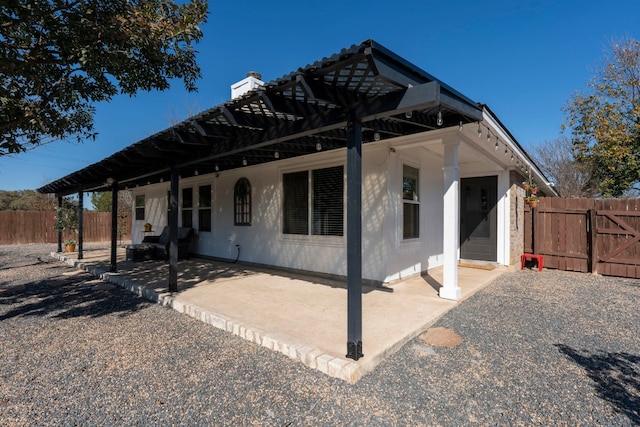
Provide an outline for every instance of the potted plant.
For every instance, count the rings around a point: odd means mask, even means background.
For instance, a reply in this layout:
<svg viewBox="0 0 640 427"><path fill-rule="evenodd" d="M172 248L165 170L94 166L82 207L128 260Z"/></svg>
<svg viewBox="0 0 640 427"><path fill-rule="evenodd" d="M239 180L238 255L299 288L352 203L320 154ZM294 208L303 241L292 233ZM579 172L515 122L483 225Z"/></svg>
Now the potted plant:
<svg viewBox="0 0 640 427"><path fill-rule="evenodd" d="M538 191L538 188L535 182L523 181L523 189L525 190L526 194L524 198L525 203L529 205L531 208L535 208L539 202L539 200L536 195Z"/></svg>
<svg viewBox="0 0 640 427"><path fill-rule="evenodd" d="M65 253L66 252L75 252L76 248L76 241L71 239L64 242Z"/></svg>

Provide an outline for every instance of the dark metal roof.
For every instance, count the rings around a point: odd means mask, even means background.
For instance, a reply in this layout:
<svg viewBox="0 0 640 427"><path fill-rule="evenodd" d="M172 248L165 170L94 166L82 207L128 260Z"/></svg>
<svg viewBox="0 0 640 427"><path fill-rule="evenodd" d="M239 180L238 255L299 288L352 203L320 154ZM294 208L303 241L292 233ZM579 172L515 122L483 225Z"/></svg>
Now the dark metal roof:
<svg viewBox="0 0 640 427"><path fill-rule="evenodd" d="M242 96L205 111L163 131L150 136L98 162L39 188L39 192L66 195L81 191L104 191L108 189L107 180L112 178L122 188L169 180L171 167L177 167L182 177L221 171L314 153L318 143L323 151L346 147L346 123L350 113L362 121L363 142L389 138L482 120L482 107L414 65L373 41L368 40L288 74ZM437 125L438 112L442 114L443 124Z"/></svg>

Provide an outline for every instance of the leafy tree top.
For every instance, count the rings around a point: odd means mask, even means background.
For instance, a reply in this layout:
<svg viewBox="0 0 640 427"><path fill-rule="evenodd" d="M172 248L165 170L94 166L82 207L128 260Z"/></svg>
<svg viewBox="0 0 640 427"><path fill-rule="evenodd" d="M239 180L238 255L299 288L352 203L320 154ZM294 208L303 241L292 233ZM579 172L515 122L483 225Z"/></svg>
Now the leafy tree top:
<svg viewBox="0 0 640 427"><path fill-rule="evenodd" d="M200 76L200 68L196 62L194 45L203 37L199 24L206 22L208 7L207 0L192 0L185 2L174 0L5 0L0 5L0 156L23 151L54 140L74 137L79 140L96 136L93 126L94 102L109 100L118 93L134 95L139 91L164 90L169 88L171 79L181 79L189 92L196 90L195 82Z"/></svg>
<svg viewBox="0 0 640 427"><path fill-rule="evenodd" d="M565 109L576 159L591 168L593 183L603 196L619 197L630 189L637 188L640 178L640 40L627 39L612 44L611 54L587 85L587 90L575 94Z"/></svg>

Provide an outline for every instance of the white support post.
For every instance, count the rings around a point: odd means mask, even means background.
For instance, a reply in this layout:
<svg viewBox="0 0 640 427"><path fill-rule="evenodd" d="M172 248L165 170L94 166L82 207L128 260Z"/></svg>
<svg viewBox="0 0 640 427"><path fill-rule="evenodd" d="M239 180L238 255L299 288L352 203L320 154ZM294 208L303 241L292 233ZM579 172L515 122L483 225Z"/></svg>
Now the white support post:
<svg viewBox="0 0 640 427"><path fill-rule="evenodd" d="M444 210L443 231L443 285L439 290L440 297L445 299L456 300L460 299L461 291L458 285L458 253L460 237L459 169L458 155L459 141L456 137L456 139L443 142L444 150L444 161L443 172L444 178L443 201Z"/></svg>

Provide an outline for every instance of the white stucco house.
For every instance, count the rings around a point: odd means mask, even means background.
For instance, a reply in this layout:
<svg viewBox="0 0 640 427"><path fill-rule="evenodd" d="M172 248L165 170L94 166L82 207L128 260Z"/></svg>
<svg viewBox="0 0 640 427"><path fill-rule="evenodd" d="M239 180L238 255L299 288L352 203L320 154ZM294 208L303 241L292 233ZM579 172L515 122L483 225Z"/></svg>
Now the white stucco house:
<svg viewBox="0 0 640 427"><path fill-rule="evenodd" d="M135 201L132 237L134 242L142 240L144 224L149 223L157 231L168 225L191 227L196 231L191 254L345 277L351 291L358 294L362 281L380 285L440 267L445 269L441 297L458 300L457 267L459 260L507 265L517 262L522 251L522 181L533 180L547 196L556 194L545 177L505 126L487 106L474 101L370 39L266 84L254 72L233 86L231 99L135 144L98 163L44 186L40 191L62 195L83 191L132 190ZM358 304L350 300L349 345L358 344ZM180 267L172 260L172 274ZM358 350L349 350L356 359Z"/></svg>
<svg viewBox="0 0 640 427"><path fill-rule="evenodd" d="M485 106L479 133L477 124L466 124L461 131L458 126L368 143L363 146L362 162L362 226L363 278L378 283L386 283L442 266L444 262L444 247L449 240L460 252L459 259L509 265L515 263L521 238L513 227L511 213L518 208L517 199L511 198L526 175L511 159L512 153L520 148ZM195 228L197 237L190 250L193 254L281 267L341 276L346 276L346 148L325 150L320 147L315 153L280 160L267 163L253 164L223 172L203 173L180 179L179 196L180 225ZM139 213L133 217L132 235L135 243L144 237L143 225L150 222L157 231L169 224L169 182L163 181L131 188ZM459 215L455 203L445 206L445 177L447 157L456 164L459 180ZM444 231L444 220L459 216L462 241ZM533 165L520 161L537 175ZM457 149L457 156L444 154ZM512 155L526 159L524 152ZM500 147L495 151L496 137Z"/></svg>

